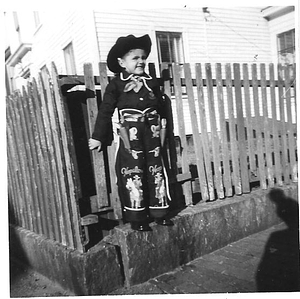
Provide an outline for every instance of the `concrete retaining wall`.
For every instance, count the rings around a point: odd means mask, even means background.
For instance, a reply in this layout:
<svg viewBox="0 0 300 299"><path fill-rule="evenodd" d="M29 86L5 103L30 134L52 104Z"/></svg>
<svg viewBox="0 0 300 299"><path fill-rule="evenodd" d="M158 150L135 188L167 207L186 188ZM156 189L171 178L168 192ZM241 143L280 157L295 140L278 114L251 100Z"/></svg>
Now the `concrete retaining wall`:
<svg viewBox="0 0 300 299"><path fill-rule="evenodd" d="M86 254L82 254L68 249L58 244L29 232L23 229L11 227L11 234L10 249L13 255L21 256L26 263L49 278L59 282L64 287L72 291L77 295L87 295L106 294L118 288L144 282L153 277L172 270L181 265L251 234L258 232L283 221L278 215L278 207L272 199L273 195L279 197L282 202L289 197L297 201L298 195L298 188L296 184L291 184L271 192L267 190L259 190L253 191L249 194L221 200L211 203L203 203L184 209L172 217L175 226L165 227L151 224L153 232L140 232L132 231L129 225L120 226L114 229L113 234L103 240Z"/></svg>
<svg viewBox="0 0 300 299"><path fill-rule="evenodd" d="M113 245L102 242L91 249L88 253L82 254L75 250L71 250L60 244L44 238L21 228L11 227L10 228L10 252L12 256L31 267L45 276L58 283L65 289L76 295L91 295L106 294L122 286L124 281L118 256L117 248Z"/></svg>

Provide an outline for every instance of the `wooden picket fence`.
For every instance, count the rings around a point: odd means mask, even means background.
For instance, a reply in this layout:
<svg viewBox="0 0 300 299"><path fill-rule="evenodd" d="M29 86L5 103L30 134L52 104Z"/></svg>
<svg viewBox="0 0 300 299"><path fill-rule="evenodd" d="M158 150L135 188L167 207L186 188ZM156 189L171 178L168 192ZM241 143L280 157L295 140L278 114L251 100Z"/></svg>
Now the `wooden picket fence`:
<svg viewBox="0 0 300 299"><path fill-rule="evenodd" d="M67 111L59 90L55 65L52 64L51 77L48 71L42 72L37 81L33 79L32 84L28 84L27 88L23 87L22 93L17 91L12 95L7 97L7 139L9 204L10 214L10 222L24 228L70 247L83 251L83 238L81 222L78 205L78 200L80 196L80 186L77 182L76 161L71 130Z"/></svg>
<svg viewBox="0 0 300 299"><path fill-rule="evenodd" d="M209 63L202 65L197 63L192 70L190 64L161 64L161 76L157 79L168 97L166 101L168 129L166 144L163 150L163 156L169 179L172 199L171 208L176 208L194 204L199 201L212 201L251 192L252 185L256 184L265 189L297 181L296 111L295 66L280 66L275 70L274 65L216 64L214 68ZM80 86L84 88L86 101L83 106L87 136L84 136L87 141L93 130L101 98L110 79L107 75L106 63L99 63L99 76L94 76L91 64L85 63L83 76L58 76L55 65L51 65L51 75L45 71L25 89L7 98L7 138L9 197L11 222L15 224L81 251L85 251L88 240L88 225L97 223L98 215L119 220L122 215L114 173L115 142L101 153L94 151L89 154L93 171L92 178L78 168L79 154L75 151L73 130L66 101L67 92L62 93L62 89ZM87 195L81 184L80 176L88 180L94 180L96 192ZM153 78L157 73L153 64L149 64L149 72ZM87 202L89 207L82 210L82 202Z"/></svg>

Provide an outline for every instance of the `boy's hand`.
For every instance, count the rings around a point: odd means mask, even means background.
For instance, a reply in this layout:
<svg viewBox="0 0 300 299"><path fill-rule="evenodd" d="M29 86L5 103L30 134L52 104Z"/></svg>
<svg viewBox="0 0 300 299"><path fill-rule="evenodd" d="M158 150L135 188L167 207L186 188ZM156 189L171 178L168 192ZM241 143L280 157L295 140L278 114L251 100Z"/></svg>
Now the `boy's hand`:
<svg viewBox="0 0 300 299"><path fill-rule="evenodd" d="M92 138L90 138L89 141L89 149L92 150L96 149L97 147L97 151L100 152L101 148L101 142Z"/></svg>

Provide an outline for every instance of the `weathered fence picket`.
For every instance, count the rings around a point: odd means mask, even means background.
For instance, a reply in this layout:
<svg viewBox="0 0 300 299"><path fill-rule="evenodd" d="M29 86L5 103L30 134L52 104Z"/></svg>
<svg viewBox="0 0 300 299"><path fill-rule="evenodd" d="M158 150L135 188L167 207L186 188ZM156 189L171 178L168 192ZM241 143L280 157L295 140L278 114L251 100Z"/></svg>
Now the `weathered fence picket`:
<svg viewBox="0 0 300 299"><path fill-rule="evenodd" d="M249 176L247 158L246 140L245 135L245 128L243 112L243 105L241 87L240 65L235 63L233 64L234 71L234 79L235 99L237 115L237 129L238 141L239 157L241 176L242 191L245 193L250 192Z"/></svg>
<svg viewBox="0 0 300 299"><path fill-rule="evenodd" d="M33 109L32 96L32 91L29 84L27 86L27 94L24 87L23 94L25 97L25 101L23 101L23 108L25 115L25 121L27 125L27 130L28 138L30 145L30 154L28 154L32 157L33 167L33 173L35 177L37 186L37 191L39 190L37 197L35 201L36 209L39 213L40 217L39 216L40 228L40 234L48 235L46 221L47 220L46 213L46 208L43 200L39 200L38 197L41 196L44 198L46 197L45 189L42 178L42 164L40 163L41 151L39 145L37 144L38 138L38 134L36 120Z"/></svg>
<svg viewBox="0 0 300 299"><path fill-rule="evenodd" d="M209 111L211 131L211 137L212 149L214 169L215 181L215 185L217 192L218 198L225 198L224 192L224 188L222 178L221 170L220 151L220 147L219 136L217 128L217 123L215 109L215 104L213 90L213 85L211 65L207 63L205 65L207 85L208 99L209 107Z"/></svg>
<svg viewBox="0 0 300 299"><path fill-rule="evenodd" d="M280 120L281 128L280 133L282 149L282 162L283 174L284 182L288 183L290 182L290 178L289 173L290 173L289 168L290 167L288 163L288 148L286 134L286 119L285 114L284 95L284 91L283 87L284 83L282 79L280 80L282 73L283 69L281 65L278 65L278 90L279 102L280 116Z"/></svg>
<svg viewBox="0 0 300 299"><path fill-rule="evenodd" d="M279 134L279 130L277 118L276 104L275 83L274 65L270 64L269 68L270 78L270 94L271 98L272 116L272 125L273 147L274 155L275 173L276 183L280 186L284 185L283 184L282 177L282 173L280 157L280 153Z"/></svg>
<svg viewBox="0 0 300 299"><path fill-rule="evenodd" d="M227 63L225 67L226 77L227 100L228 109L229 127L230 143L232 162L232 172L233 182L235 189L235 193L237 194L241 194L242 192L241 180L240 173L238 149L238 143L236 137L236 123L234 113L233 96L232 85L232 78L231 65Z"/></svg>
<svg viewBox="0 0 300 299"><path fill-rule="evenodd" d="M242 78L239 64L225 64L223 79L221 64L215 64L215 78L213 78L211 65L196 63L194 80L190 64L183 64L183 73L179 64L169 65L165 63L161 67L162 78L156 78L163 88L168 126L166 144L162 151L164 161L169 179L172 198L172 208L182 207L182 201L186 205L194 205L193 192L200 192L202 201L209 201L250 192L252 183L259 184L262 189L298 181L297 165L296 126L296 114L295 67L277 66L278 77L275 81L274 64L269 64L269 79L267 77L265 64L259 65L259 77L256 63L251 66L251 80L247 64L242 65ZM87 191L82 189L80 176L84 176L78 166L73 137L71 121L69 117L66 96L62 94L62 89L54 63L51 67L51 74L46 70L20 91L7 97L7 166L10 220L14 224L83 252L88 241L86 226L91 218L95 224L98 215L115 220L121 220L122 212L115 180L114 163L116 148L115 142L101 153L93 150L87 161L93 160L95 186L95 194L91 194L86 198ZM106 69L106 63L99 63L99 76L94 76L91 64L84 64L84 76L76 76L75 84L85 85L86 107L84 123L87 127L83 134L90 134L94 127L100 101L97 101L96 83L101 89L102 98L109 80ZM149 71L152 77L156 77L155 66L150 64ZM193 136L187 136L188 119ZM94 215L87 215L89 209ZM198 169L194 173L190 169ZM174 136L175 130L179 136ZM91 136L84 136L86 140Z"/></svg>
<svg viewBox="0 0 300 299"><path fill-rule="evenodd" d="M256 149L258 161L258 165L259 175L261 187L263 189L267 189L266 178L265 170L264 151L263 147L262 130L261 131L262 126L260 114L259 103L258 85L257 72L257 67L254 63L254 65L252 65L252 74L253 94L253 98L255 114L255 123L256 145Z"/></svg>
<svg viewBox="0 0 300 299"><path fill-rule="evenodd" d="M222 167L224 170L222 174L224 183L225 193L226 196L232 196L233 193L232 188L230 166L229 162L230 162L228 147L228 140L226 124L225 115L225 110L223 90L222 71L221 64L217 62L216 67L216 81L217 89L218 109L219 113L220 131L221 132L220 136L222 155L221 154L222 160Z"/></svg>
<svg viewBox="0 0 300 299"><path fill-rule="evenodd" d="M285 81L285 92L287 121L287 132L288 138L289 158L289 164L291 167L291 178L293 182L297 182L297 167L295 155L295 141L292 122L291 100L291 92L290 71L289 67L286 67L284 71Z"/></svg>
<svg viewBox="0 0 300 299"><path fill-rule="evenodd" d="M262 122L264 130L263 131L264 135L265 147L265 158L267 170L267 174L268 186L270 187L274 187L273 163L272 158L271 142L270 137L269 119L268 114L267 100L266 81L266 75L265 64L260 64L261 84L262 105L263 109L263 122Z"/></svg>
<svg viewBox="0 0 300 299"><path fill-rule="evenodd" d="M199 109L200 124L201 130L201 137L202 141L203 153L205 165L207 183L209 195L209 200L213 200L216 198L214 190L214 184L212 168L210 149L209 144L209 140L207 128L207 122L205 106L205 102L203 88L203 82L202 77L201 64L196 64L196 79L197 93Z"/></svg>
<svg viewBox="0 0 300 299"><path fill-rule="evenodd" d="M248 66L247 64L243 64L243 72L244 92L245 106L246 114L245 121L247 133L248 151L249 162L250 174L252 176L256 176L257 173L257 169L255 155L255 148L253 132L253 120L251 112L251 107L250 88L249 75Z"/></svg>
<svg viewBox="0 0 300 299"><path fill-rule="evenodd" d="M32 115L35 121L35 142L37 149L38 154L38 158L40 165L40 175L42 179L42 185L44 197L43 198L45 213L42 217L45 217L47 222L46 228L47 232L46 236L51 239L54 239L54 232L52 219L56 217L53 214L51 195L52 189L53 191L52 179L50 171L49 158L47 149L45 132L42 117L42 113L39 94L37 84L34 78L32 82L32 94L31 92L32 99L31 103Z"/></svg>

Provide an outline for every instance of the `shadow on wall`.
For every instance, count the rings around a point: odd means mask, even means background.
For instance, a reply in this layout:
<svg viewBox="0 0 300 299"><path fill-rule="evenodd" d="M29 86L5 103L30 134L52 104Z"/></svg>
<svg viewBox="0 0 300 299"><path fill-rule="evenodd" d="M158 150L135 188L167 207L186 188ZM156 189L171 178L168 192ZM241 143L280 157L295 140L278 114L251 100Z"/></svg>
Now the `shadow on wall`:
<svg viewBox="0 0 300 299"><path fill-rule="evenodd" d="M272 189L269 194L269 199L276 204L277 214L287 225L287 229L275 232L271 234L265 248L265 251L257 270L256 280L257 286L257 290L260 292L272 292L295 291L300 291L300 276L299 253L299 206L297 201L291 198L287 197L281 189Z"/></svg>

